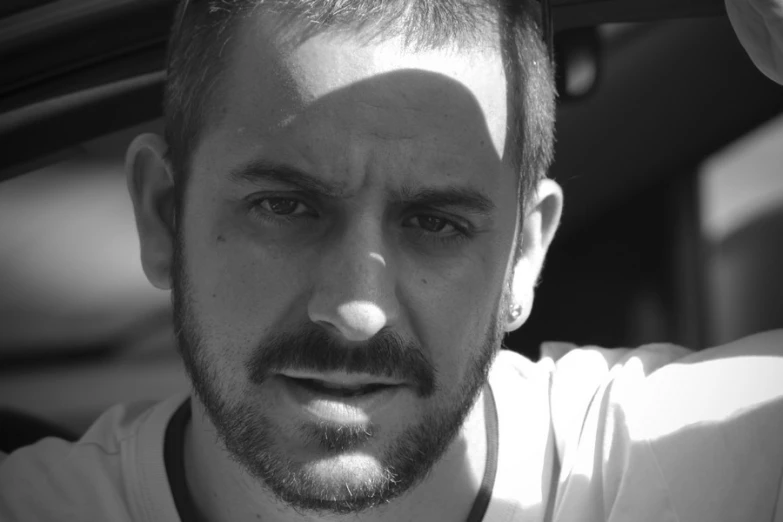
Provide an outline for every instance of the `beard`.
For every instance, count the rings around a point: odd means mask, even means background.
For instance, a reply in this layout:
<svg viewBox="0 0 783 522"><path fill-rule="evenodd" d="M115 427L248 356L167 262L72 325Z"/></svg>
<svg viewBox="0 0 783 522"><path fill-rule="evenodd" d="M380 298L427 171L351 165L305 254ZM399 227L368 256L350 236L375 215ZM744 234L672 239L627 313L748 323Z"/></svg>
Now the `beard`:
<svg viewBox="0 0 783 522"><path fill-rule="evenodd" d="M422 481L455 439L487 380L489 369L500 347L503 332L495 311L481 343L468 364L461 381L444 402L417 422L403 429L380 454L377 468L358 482L349 482L354 477L350 469L343 479L319 469L311 462L298 462L285 452L282 444L292 436L265 413L264 405L256 401L242 401L242 393L230 398L220 391L237 388L221 386L220 376L208 357L219 347L207 347L192 305L190 285L187 277L181 242L177 241L172 283L172 299L178 349L198 400L202 403L231 459L283 502L296 510L341 515L359 512L390 502ZM405 341L395 332L384 329L364 344L346 349L320 326L309 322L294 331L280 332L261 341L244 366L250 384L257 388L282 369L301 369L322 372L355 372L398 379L411 384L416 395L423 400L431 398L444 388L419 343ZM376 433L375 425L343 425L331 423L310 423L297 426L297 433L329 456L344 455L370 441Z"/></svg>

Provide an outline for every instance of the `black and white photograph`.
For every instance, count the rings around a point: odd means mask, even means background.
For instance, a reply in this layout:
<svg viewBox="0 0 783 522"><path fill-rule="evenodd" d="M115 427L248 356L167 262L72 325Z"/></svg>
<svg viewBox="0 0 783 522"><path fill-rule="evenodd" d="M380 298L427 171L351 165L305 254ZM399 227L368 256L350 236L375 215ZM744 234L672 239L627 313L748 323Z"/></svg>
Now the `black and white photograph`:
<svg viewBox="0 0 783 522"><path fill-rule="evenodd" d="M3 0L0 4L0 522L783 522L783 0Z"/></svg>

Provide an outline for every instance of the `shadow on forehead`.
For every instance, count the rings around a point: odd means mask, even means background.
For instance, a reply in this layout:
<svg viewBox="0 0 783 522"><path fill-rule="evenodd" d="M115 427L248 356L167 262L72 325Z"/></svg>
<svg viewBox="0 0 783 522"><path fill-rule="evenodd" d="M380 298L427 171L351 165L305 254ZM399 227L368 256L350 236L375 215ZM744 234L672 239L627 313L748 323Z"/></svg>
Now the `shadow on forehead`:
<svg viewBox="0 0 783 522"><path fill-rule="evenodd" d="M408 50L439 49L445 45L458 53L468 47L489 45L501 54L505 72L506 113L505 140L502 157L529 185L535 177L544 174L551 160L553 92L548 83L549 71L543 65L533 0L509 3L501 0L435 0L431 3L414 0L352 0L338 2L328 0L200 0L189 9L180 8L170 47L169 69L171 78L166 91L166 137L171 147L171 159L178 176L184 176L203 130L221 116L210 101L220 97L224 69L240 38L236 33L238 20L246 27L266 17L269 21L267 28L286 27L301 41L324 32L343 33L355 40L401 38ZM193 81L196 74L202 81Z"/></svg>
<svg viewBox="0 0 783 522"><path fill-rule="evenodd" d="M401 38L402 51L410 53L440 50L458 54L465 52L472 54L481 49L497 52L506 74L514 69L514 60L509 60L508 51L515 52L516 43L509 33L506 6L501 2L478 0L459 0L430 5L426 2L399 0L357 0L345 3L316 0L269 0L255 3L255 8L243 11L240 33L251 32L269 47L264 57L275 62L269 66L281 80L293 88L296 83L280 58L298 46L321 34L331 33L368 46L376 45L395 37ZM346 100L367 106L376 105L377 110L403 111L384 123L399 131L402 124L411 123L413 112L418 111L441 115L446 120L451 119L452 125L483 122L483 129L487 131L487 123L480 104L467 88L447 76L430 71L409 69L382 74L336 92L325 101L323 96L314 109L329 110L329 99L335 106ZM513 135L515 101L508 81L497 91L505 93L505 136ZM504 143L503 156L519 153L512 144ZM491 144L487 132L477 142Z"/></svg>
<svg viewBox="0 0 783 522"><path fill-rule="evenodd" d="M488 116L476 97L464 84L443 74L419 69L402 69L370 77L330 92L310 102L293 115L278 114L272 126L286 138L305 140L317 139L335 142L335 146L348 145L339 142L342 137L358 134L381 140L400 141L415 140L429 143L437 155L459 157L466 161L486 165L490 162L498 163L503 161L493 145ZM506 120L493 123L504 126L505 131ZM505 90L499 89L497 94L504 96Z"/></svg>

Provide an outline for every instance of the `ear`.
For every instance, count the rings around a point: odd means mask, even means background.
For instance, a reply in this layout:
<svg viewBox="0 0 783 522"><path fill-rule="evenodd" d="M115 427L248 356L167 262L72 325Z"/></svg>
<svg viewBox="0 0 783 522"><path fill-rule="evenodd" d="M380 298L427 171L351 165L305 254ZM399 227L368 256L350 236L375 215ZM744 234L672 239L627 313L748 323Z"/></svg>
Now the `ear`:
<svg viewBox="0 0 783 522"><path fill-rule="evenodd" d="M171 288L170 280L175 240L175 192L174 177L166 159L167 146L162 137L154 134L143 134L134 139L127 150L125 166L128 188L133 204L137 229L140 241L142 266L149 281L157 288L167 290Z"/></svg>
<svg viewBox="0 0 783 522"><path fill-rule="evenodd" d="M552 179L543 179L538 184L525 209L526 214L523 221L521 233L516 238L521 243L519 256L512 269L510 285L510 294L507 300L505 331L512 332L524 324L530 315L533 304L535 287L541 272L546 254L559 225L563 206L563 193L559 185Z"/></svg>

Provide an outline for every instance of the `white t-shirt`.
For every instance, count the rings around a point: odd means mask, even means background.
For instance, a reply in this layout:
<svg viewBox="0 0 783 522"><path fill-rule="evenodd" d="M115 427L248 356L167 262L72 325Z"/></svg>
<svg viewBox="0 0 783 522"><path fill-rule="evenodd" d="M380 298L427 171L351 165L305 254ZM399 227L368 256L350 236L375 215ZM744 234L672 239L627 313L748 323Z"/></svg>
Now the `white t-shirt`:
<svg viewBox="0 0 783 522"><path fill-rule="evenodd" d="M783 330L749 337L734 344L695 353L670 345L650 345L635 349L574 348L557 342L543 346L543 358L536 364L512 352L501 352L489 374L498 414L498 465L492 494L484 522L593 521L665 522L783 521ZM105 412L76 444L50 438L6 456L0 463L0 521L179 521L163 460L164 436L169 419L187 397L182 395L154 404L119 405Z"/></svg>

